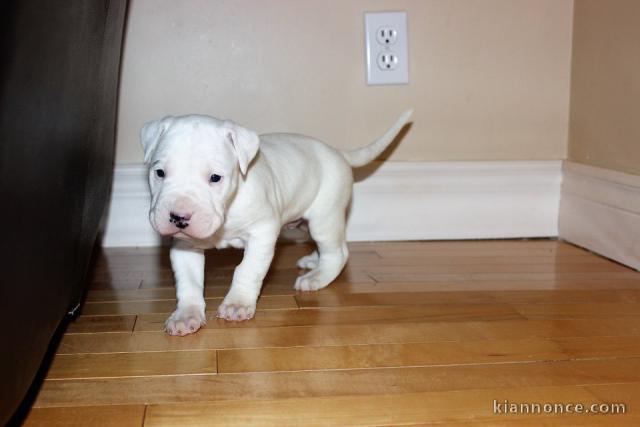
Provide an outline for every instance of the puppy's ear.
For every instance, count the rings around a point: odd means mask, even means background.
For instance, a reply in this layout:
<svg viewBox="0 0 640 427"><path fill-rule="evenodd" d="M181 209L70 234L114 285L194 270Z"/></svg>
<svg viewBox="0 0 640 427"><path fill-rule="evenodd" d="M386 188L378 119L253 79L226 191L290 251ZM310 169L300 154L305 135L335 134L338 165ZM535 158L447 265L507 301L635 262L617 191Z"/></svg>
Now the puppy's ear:
<svg viewBox="0 0 640 427"><path fill-rule="evenodd" d="M226 136L230 141L232 143L237 156L240 169L242 175L246 175L249 165L258 152L259 146L259 138L257 134L227 119L224 123L224 127Z"/></svg>
<svg viewBox="0 0 640 427"><path fill-rule="evenodd" d="M144 154L144 162L149 163L157 146L157 144L163 134L168 128L173 120L173 116L168 116L162 119L149 122L142 127L140 134L140 139Z"/></svg>

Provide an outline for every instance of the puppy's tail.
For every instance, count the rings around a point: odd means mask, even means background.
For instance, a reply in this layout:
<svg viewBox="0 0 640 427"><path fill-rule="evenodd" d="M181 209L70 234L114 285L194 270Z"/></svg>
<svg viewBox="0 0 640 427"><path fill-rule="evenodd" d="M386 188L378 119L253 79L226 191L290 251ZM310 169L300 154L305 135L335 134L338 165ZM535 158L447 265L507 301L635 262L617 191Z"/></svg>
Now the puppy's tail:
<svg viewBox="0 0 640 427"><path fill-rule="evenodd" d="M349 164L353 167L358 167L363 166L369 163L379 156L389 145L401 130L408 122L414 110L407 110L399 117L392 127L388 129L384 135L369 145L353 150L341 152Z"/></svg>

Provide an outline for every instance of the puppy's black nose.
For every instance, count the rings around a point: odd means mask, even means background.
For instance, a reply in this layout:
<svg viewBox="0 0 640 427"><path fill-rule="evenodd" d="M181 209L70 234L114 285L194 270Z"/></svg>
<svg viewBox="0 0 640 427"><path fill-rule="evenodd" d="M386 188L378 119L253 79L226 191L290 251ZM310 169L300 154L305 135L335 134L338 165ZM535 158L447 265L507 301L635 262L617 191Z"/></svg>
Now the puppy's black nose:
<svg viewBox="0 0 640 427"><path fill-rule="evenodd" d="M177 228L182 229L183 229L189 226L188 222L191 218L191 214L186 214L170 212L170 222L174 224Z"/></svg>
<svg viewBox="0 0 640 427"><path fill-rule="evenodd" d="M191 214L183 213L178 213L170 212L170 216L171 220L178 221L189 221L191 218Z"/></svg>

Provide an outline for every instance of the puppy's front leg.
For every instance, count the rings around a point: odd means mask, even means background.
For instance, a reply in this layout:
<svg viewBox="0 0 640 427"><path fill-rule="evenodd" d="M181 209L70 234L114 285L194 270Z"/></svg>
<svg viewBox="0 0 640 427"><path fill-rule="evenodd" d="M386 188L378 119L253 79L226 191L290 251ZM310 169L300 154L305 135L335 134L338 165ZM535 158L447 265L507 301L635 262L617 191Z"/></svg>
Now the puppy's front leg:
<svg viewBox="0 0 640 427"><path fill-rule="evenodd" d="M217 316L227 320L239 321L251 319L255 315L256 304L264 278L270 266L274 253L278 231L271 231L250 236L245 246L244 258L235 270L230 290L219 307Z"/></svg>
<svg viewBox="0 0 640 427"><path fill-rule="evenodd" d="M184 243L175 239L169 255L176 282L177 308L165 323L165 329L171 335L178 335L182 336L196 332L200 327L206 323L205 312L205 304L203 292L204 276L204 250L193 248Z"/></svg>

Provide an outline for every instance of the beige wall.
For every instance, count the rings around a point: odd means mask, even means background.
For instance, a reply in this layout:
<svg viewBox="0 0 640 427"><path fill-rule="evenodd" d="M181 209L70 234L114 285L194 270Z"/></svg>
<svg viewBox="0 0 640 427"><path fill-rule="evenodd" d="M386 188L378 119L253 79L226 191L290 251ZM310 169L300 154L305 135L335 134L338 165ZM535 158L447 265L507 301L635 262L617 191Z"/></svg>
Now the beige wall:
<svg viewBox="0 0 640 427"><path fill-rule="evenodd" d="M591 165L640 175L640 0L576 0L575 5L569 155L570 160Z"/></svg>
<svg viewBox="0 0 640 427"><path fill-rule="evenodd" d="M376 137L408 106L416 109L413 129L390 158L402 161L444 160L559 159L566 157L571 47L572 0L206 0L133 0L130 4L122 70L117 155L120 164L141 162L142 156L138 141L138 130L145 121L169 114L203 113L233 119L260 132L287 131L310 134L341 148L361 146ZM363 22L364 11L407 10L409 22L410 84L406 86L369 87L365 85Z"/></svg>

